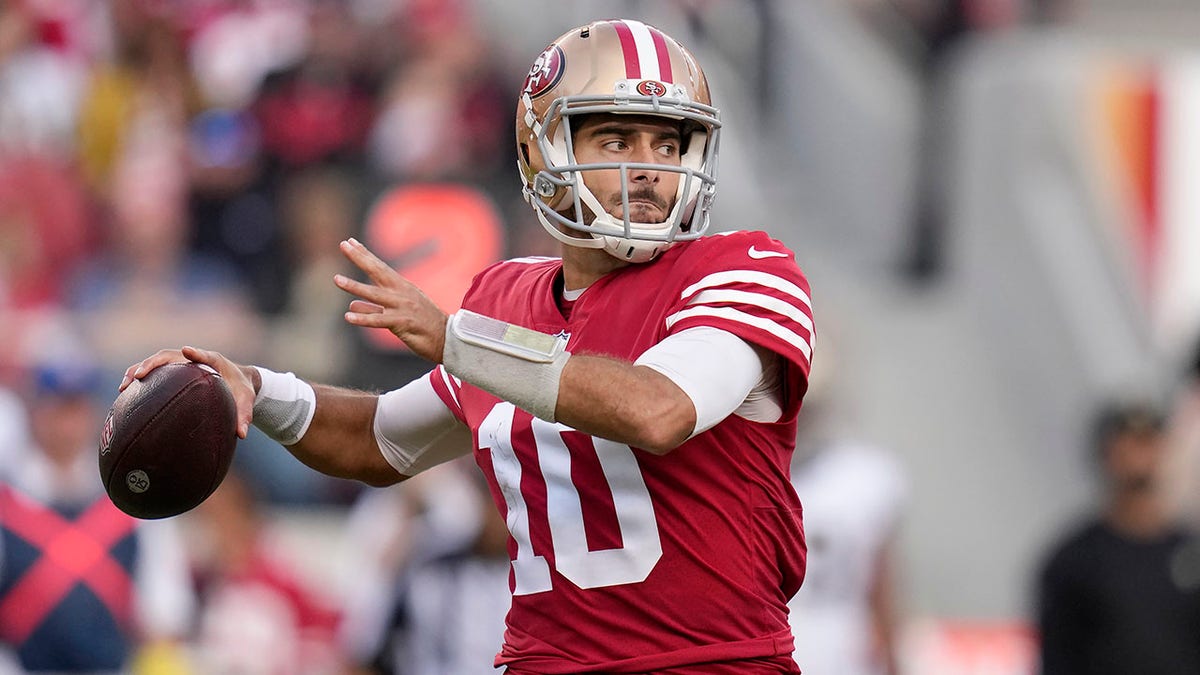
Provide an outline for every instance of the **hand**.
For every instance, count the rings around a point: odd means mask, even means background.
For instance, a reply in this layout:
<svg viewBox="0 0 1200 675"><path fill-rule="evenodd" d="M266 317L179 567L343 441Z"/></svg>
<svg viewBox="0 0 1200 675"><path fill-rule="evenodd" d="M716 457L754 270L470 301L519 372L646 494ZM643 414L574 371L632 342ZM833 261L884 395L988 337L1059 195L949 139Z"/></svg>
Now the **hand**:
<svg viewBox="0 0 1200 675"><path fill-rule="evenodd" d="M239 438L245 439L253 416L253 409L257 388L260 384L258 371L249 366L240 366L217 352L186 346L179 350L165 349L160 351L127 369L118 390L123 391L135 380L140 380L156 368L170 363L193 362L203 364L215 370L225 381L233 395L237 408L237 434Z"/></svg>
<svg viewBox="0 0 1200 675"><path fill-rule="evenodd" d="M416 286L404 278L354 238L340 243L340 251L374 283L359 282L339 274L334 277L335 284L343 290L362 299L352 301L344 317L347 322L357 326L386 328L402 340L414 353L435 363L442 363L447 315Z"/></svg>

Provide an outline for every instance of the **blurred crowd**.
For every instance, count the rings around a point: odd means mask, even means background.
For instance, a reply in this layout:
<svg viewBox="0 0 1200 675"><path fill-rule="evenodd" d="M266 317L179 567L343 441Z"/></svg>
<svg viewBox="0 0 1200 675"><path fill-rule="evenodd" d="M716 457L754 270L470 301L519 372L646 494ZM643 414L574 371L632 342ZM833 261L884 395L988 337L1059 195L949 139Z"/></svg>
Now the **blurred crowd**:
<svg viewBox="0 0 1200 675"><path fill-rule="evenodd" d="M0 4L0 385L18 390L31 365L61 357L63 338L85 345L109 380L156 349L193 342L222 351L237 359L296 370L303 377L373 389L396 387L423 370L391 336L359 335L339 320L346 300L329 280L336 271L347 272L336 242L356 235L452 310L474 271L510 252L535 253L541 239L524 235L533 216L515 200L510 124L521 67L508 67L475 27L476 13L466 2L414 0L379 2L328 0L65 0ZM267 482L268 497L284 501L337 500L351 496L289 466L284 455L268 450L244 461ZM284 457L281 469L261 457Z"/></svg>
<svg viewBox="0 0 1200 675"><path fill-rule="evenodd" d="M131 662L139 674L489 673L508 601L506 533L473 466L454 462L395 489L371 491L312 472L255 430L240 444L233 472L219 491L193 514L166 522L134 523L111 508L96 482L95 441L124 368L159 348L195 344L309 379L376 390L398 387L428 369L387 332L352 330L340 317L349 299L331 283L334 273L352 274L336 243L355 235L451 311L477 269L504 256L555 253L518 194L511 126L517 87L528 66L491 42L472 0L0 0L0 517L0 598L44 558L100 560L96 577L67 561L62 584L87 583L102 603L67 597L0 605L0 644L27 646L24 651L0 648L0 675L20 672L20 661L70 671L62 653L39 652L37 642L55 631L96 648L100 665ZM871 653L863 672L899 672L895 544L909 491L905 473L888 451L812 428L801 440L794 473L809 515L810 578L793 605L799 642L817 664L822 643ZM1102 493L1148 506L1149 532L1113 526L1115 547L1159 537L1166 559L1182 546L1189 603L1200 588L1196 549L1158 499L1199 511L1190 481L1197 467L1167 467L1165 484L1123 476L1162 471L1156 444L1164 428L1200 448L1200 353L1172 424L1154 411L1126 411L1098 449ZM942 57L962 34L1012 22L1014 1L857 3L866 24L902 14L926 48L916 69L932 94ZM281 550L268 530L275 506L344 506L331 529L352 545L337 583L313 583L310 572L335 554L308 539ZM914 280L938 276L947 233L934 180L923 176L902 268ZM1070 575L1047 568L1033 612L1053 613ZM1127 432L1145 445L1139 465L1123 471L1107 443ZM1076 3L1033 0L1040 20L1056 20ZM936 163L937 134L925 130L919 163ZM37 498L23 503L6 485Z"/></svg>
<svg viewBox="0 0 1200 675"><path fill-rule="evenodd" d="M459 466L431 476L481 508L427 519L419 485L383 499L355 530L364 547L355 582L356 602L334 599L328 584L307 583L300 564L265 543L263 511L277 505L353 504L360 486L316 475L257 432L240 444L233 474L203 508L179 522L134 523L111 508L99 487L94 456L101 421L124 368L160 348L196 344L321 381L381 390L398 386L426 370L389 333L356 332L340 320L348 299L331 284L334 273L351 273L336 244L357 236L452 311L476 270L509 254L542 252L540 238L528 236L532 214L517 198L511 132L515 93L526 66L508 64L476 27L477 13L469 3L450 0L0 0L0 468L0 522L0 596L0 672L120 669L122 662L148 673L333 673L355 665L388 673L408 617L450 608L426 593L419 608L406 602L401 570L419 574L432 560L463 559L462 574L493 590L483 607L463 608L462 617L492 617L471 655L496 650L507 600L505 540L484 492ZM409 658L407 672L442 672L447 646L421 640L429 667ZM19 592L47 582L91 588L90 600ZM460 590L455 571L436 566L447 594ZM59 579L38 564L48 559L77 571ZM338 636L346 603L353 636ZM105 574L84 572L83 550ZM417 530L438 543L428 552Z"/></svg>

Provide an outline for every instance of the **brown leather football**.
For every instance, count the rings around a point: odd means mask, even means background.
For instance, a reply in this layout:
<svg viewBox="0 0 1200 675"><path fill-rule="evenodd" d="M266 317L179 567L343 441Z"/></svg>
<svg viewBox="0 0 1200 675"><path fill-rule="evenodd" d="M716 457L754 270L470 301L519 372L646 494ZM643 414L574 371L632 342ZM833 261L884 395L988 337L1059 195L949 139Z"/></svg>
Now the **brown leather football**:
<svg viewBox="0 0 1200 675"><path fill-rule="evenodd" d="M228 387L218 374L195 363L172 363L157 368L142 379L133 381L116 399L104 423L99 444L99 470L107 493L114 504L127 514L144 519L159 519L181 514L199 505L217 488L227 473L236 449L236 404Z"/></svg>

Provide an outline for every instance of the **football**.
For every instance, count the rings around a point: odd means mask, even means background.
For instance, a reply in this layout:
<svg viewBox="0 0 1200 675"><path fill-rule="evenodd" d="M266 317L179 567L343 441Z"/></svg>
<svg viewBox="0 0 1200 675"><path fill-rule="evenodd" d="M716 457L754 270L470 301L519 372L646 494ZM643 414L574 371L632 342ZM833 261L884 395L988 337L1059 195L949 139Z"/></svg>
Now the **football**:
<svg viewBox="0 0 1200 675"><path fill-rule="evenodd" d="M220 376L206 367L193 363L173 363L156 368L143 378L132 382L116 399L104 422L99 443L99 470L106 492L114 504L125 513L141 519L159 519L181 514L199 505L217 488L227 473L236 449L236 404L228 387Z"/></svg>

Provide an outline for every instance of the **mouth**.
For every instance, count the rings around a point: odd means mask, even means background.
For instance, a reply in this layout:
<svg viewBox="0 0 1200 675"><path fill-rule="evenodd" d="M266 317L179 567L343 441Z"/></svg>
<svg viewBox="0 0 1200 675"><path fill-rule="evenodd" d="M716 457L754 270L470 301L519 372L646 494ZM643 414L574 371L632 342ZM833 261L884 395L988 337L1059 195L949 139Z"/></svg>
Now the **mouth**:
<svg viewBox="0 0 1200 675"><path fill-rule="evenodd" d="M654 208L660 210L664 210L665 206L657 201L647 200L630 200L629 203L630 207Z"/></svg>
<svg viewBox="0 0 1200 675"><path fill-rule="evenodd" d="M660 221L665 217L666 209L661 205L657 203L648 201L629 201L629 218L631 222L646 223L654 223Z"/></svg>

